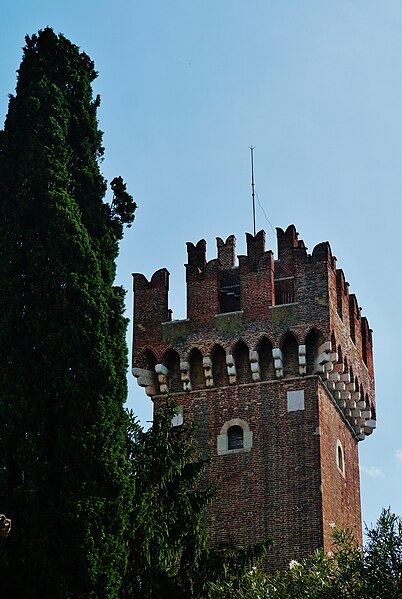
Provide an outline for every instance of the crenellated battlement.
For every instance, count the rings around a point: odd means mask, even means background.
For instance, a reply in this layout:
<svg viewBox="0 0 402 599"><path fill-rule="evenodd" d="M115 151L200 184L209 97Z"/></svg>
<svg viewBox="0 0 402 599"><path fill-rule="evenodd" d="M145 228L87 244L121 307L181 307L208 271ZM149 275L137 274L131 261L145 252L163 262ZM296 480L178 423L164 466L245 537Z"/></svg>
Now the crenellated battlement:
<svg viewBox="0 0 402 599"><path fill-rule="evenodd" d="M367 319L362 316L355 294L351 294L343 272L337 265L328 242L318 243L309 255L293 224L285 230L277 228L278 259L274 259L273 251L265 249L265 232L261 230L256 235L246 234L247 254L236 257L236 238L232 234L225 240L217 238L217 257L207 261L205 240L187 244L186 280L187 284L187 319L182 321L172 321L168 303L169 272L164 268L155 272L150 281L140 274L134 274L134 343L133 360L134 374L142 380L151 397L168 389L169 372L174 370L179 381L174 387L177 392L192 390L191 358L193 350L199 352L198 361L203 364L201 378L206 389L217 385L217 379L213 375L213 360L217 345L222 349L227 370L227 385L236 384L236 346L241 341L248 356L247 370L250 384L263 381L262 372L268 373L272 380L313 375L319 375L360 439L370 432L367 421L372 421L375 410L372 334ZM155 367L159 365L158 382L155 377ZM269 345L270 358L264 354ZM149 369L153 375L143 374Z"/></svg>

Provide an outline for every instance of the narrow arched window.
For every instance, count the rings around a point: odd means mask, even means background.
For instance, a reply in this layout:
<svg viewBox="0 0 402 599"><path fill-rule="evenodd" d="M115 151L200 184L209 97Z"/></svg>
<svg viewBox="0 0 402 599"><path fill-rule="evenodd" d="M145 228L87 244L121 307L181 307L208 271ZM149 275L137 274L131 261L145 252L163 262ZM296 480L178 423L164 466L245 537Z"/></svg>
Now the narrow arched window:
<svg viewBox="0 0 402 599"><path fill-rule="evenodd" d="M306 368L307 374L314 374L314 361L317 356L318 352L318 348L320 344L320 335L317 331L313 329L308 335L305 341L307 357L306 355Z"/></svg>
<svg viewBox="0 0 402 599"><path fill-rule="evenodd" d="M244 446L244 435L243 428L237 425L233 425L228 430L228 450L237 449L242 449Z"/></svg>
<svg viewBox="0 0 402 599"><path fill-rule="evenodd" d="M295 376L299 376L298 348L298 344L295 338L291 333L286 338L283 344L282 350L283 358L283 362L284 376L287 377Z"/></svg>
<svg viewBox="0 0 402 599"><path fill-rule="evenodd" d="M189 361L190 363L190 375L193 389L199 389L205 387L205 378L203 364L203 358L201 353L198 349L194 348L191 352Z"/></svg>
<svg viewBox="0 0 402 599"><path fill-rule="evenodd" d="M362 323L364 325L361 327L362 335L362 354L363 360L366 366L367 366L367 349L368 343L366 326L365 325L367 321L366 321Z"/></svg>
<svg viewBox="0 0 402 599"><path fill-rule="evenodd" d="M259 361L261 372L261 380L270 380L275 379L275 374L274 363L272 355L272 351L273 347L271 342L267 338L263 338L258 348Z"/></svg>
<svg viewBox="0 0 402 599"><path fill-rule="evenodd" d="M169 371L168 376L169 388L171 393L176 393L182 391L183 389L181 381L180 366L180 360L179 356L175 350L169 350L165 357L164 363L168 370Z"/></svg>
<svg viewBox="0 0 402 599"><path fill-rule="evenodd" d="M331 350L332 352L336 352L336 341L334 333L332 331L331 338Z"/></svg>
<svg viewBox="0 0 402 599"><path fill-rule="evenodd" d="M339 440L338 439L337 446L336 455L336 459L337 465L343 476L345 472L344 455L342 446Z"/></svg>
<svg viewBox="0 0 402 599"><path fill-rule="evenodd" d="M338 447L338 467L343 471L344 464L343 462L343 458L342 449L339 445Z"/></svg>
<svg viewBox="0 0 402 599"><path fill-rule="evenodd" d="M216 346L212 354L213 376L214 386L228 386L229 382L227 371L226 358L226 353L222 346Z"/></svg>
<svg viewBox="0 0 402 599"><path fill-rule="evenodd" d="M154 354L150 349L146 349L144 353L142 355L140 360L141 366L141 368L144 368L149 370L153 372L155 372L156 359Z"/></svg>
<svg viewBox="0 0 402 599"><path fill-rule="evenodd" d="M357 376L355 378L355 392L359 392L359 384Z"/></svg>
<svg viewBox="0 0 402 599"><path fill-rule="evenodd" d="M234 352L234 357L236 369L237 377L237 383L247 383L252 381L249 357L249 350L247 346L243 341L239 341L236 346Z"/></svg>

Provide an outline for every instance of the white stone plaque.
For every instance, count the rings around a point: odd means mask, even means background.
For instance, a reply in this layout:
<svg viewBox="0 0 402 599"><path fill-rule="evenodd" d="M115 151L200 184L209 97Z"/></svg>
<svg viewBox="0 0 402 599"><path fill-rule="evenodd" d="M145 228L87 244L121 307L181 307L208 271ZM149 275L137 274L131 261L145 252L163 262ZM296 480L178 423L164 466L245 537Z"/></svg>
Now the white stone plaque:
<svg viewBox="0 0 402 599"><path fill-rule="evenodd" d="M294 391L287 391L287 408L288 412L299 411L304 410L304 390L298 390Z"/></svg>

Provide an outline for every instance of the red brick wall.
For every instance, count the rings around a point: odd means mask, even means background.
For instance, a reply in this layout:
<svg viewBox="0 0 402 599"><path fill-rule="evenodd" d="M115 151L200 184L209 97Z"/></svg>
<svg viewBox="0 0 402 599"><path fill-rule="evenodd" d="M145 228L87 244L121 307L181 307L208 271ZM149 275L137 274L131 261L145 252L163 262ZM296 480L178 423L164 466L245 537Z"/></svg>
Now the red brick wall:
<svg viewBox="0 0 402 599"><path fill-rule="evenodd" d="M239 260L240 287L241 293L241 308L244 312L247 319L251 320L258 319L262 317L269 318L269 309L274 303L274 262L272 252L265 252L258 260L255 267L248 256L241 256Z"/></svg>
<svg viewBox="0 0 402 599"><path fill-rule="evenodd" d="M319 405L321 468L322 492L322 510L323 516L324 550L329 551L332 547L332 532L331 523L335 523L338 528L348 529L353 532L357 542L362 543L362 533L360 495L360 482L358 460L358 444L351 431L345 424L345 420L331 401L328 394L320 383L319 388ZM344 458L344 476L340 471L337 465L337 443L338 439L342 445Z"/></svg>
<svg viewBox="0 0 402 599"><path fill-rule="evenodd" d="M212 456L212 462L207 471L208 483L218 485L217 497L208 509L207 523L214 546L243 546L272 537L276 542L266 558L266 569L285 568L292 559L300 559L322 544L322 534L320 454L320 439L318 434L319 418L317 395L317 377L309 377L304 379L296 379L283 383L276 381L225 387L177 395L178 404L184 406L184 417L195 420L200 430L200 442L205 452ZM253 434L253 445L250 451L221 455L217 455L217 438L223 425L233 418L239 418L247 422ZM305 411L287 412L287 391L303 389L305 393Z"/></svg>

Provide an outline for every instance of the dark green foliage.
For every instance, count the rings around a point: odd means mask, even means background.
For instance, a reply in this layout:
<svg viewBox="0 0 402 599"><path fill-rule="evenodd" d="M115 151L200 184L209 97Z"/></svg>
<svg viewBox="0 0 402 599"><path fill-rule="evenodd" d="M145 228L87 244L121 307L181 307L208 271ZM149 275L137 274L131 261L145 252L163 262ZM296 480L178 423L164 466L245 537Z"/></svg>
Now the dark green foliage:
<svg viewBox="0 0 402 599"><path fill-rule="evenodd" d="M126 184L124 184L122 177L116 177L111 182L111 186L113 193L112 210L112 214L116 222L119 226L122 234L123 224L130 228L134 218L134 214L137 207L136 203L133 201L133 197L126 191Z"/></svg>
<svg viewBox="0 0 402 599"><path fill-rule="evenodd" d="M129 568L125 583L124 597L151 599L206 599L209 595L209 582L226 577L228 572L241 575L253 565L255 557L262 555L262 546L232 553L215 551L208 548L206 531L202 521L206 505L213 498L214 490L200 486L207 460L202 457L193 439L194 427L189 423L172 427L171 422L176 410L175 404L168 399L158 408L152 427L145 433L133 420L130 434L132 472L136 489L129 544L130 549Z"/></svg>
<svg viewBox="0 0 402 599"><path fill-rule="evenodd" d="M205 462L200 456L192 439L192 425L170 426L176 407L168 400L156 413L152 427L146 433L133 421L131 431L131 461L136 490L131 523L129 568L125 586L127 597L160 598L189 596L182 593L191 583L191 569L197 567L200 558L206 549L206 533L202 526L202 516L204 508L213 495L210 489L198 490L197 485L204 470Z"/></svg>
<svg viewBox="0 0 402 599"><path fill-rule="evenodd" d="M2 510L13 519L13 530L3 547L3 565L8 571L6 591L10 597L118 597L121 578L126 566L127 549L123 539L132 490L126 455L126 419L123 406L126 396L126 358L124 306L124 291L113 287L119 235L115 235L117 214L103 201L106 185L97 165L103 151L96 116L99 98L93 99L91 85L96 75L92 61L67 39L48 28L27 39L15 96L11 97L4 129L0 134L0 340L0 481Z"/></svg>
<svg viewBox="0 0 402 599"><path fill-rule="evenodd" d="M372 599L393 599L402 597L402 518L397 516L388 509L383 511L377 522L377 526L367 531L368 542L365 551L365 581L366 595Z"/></svg>

